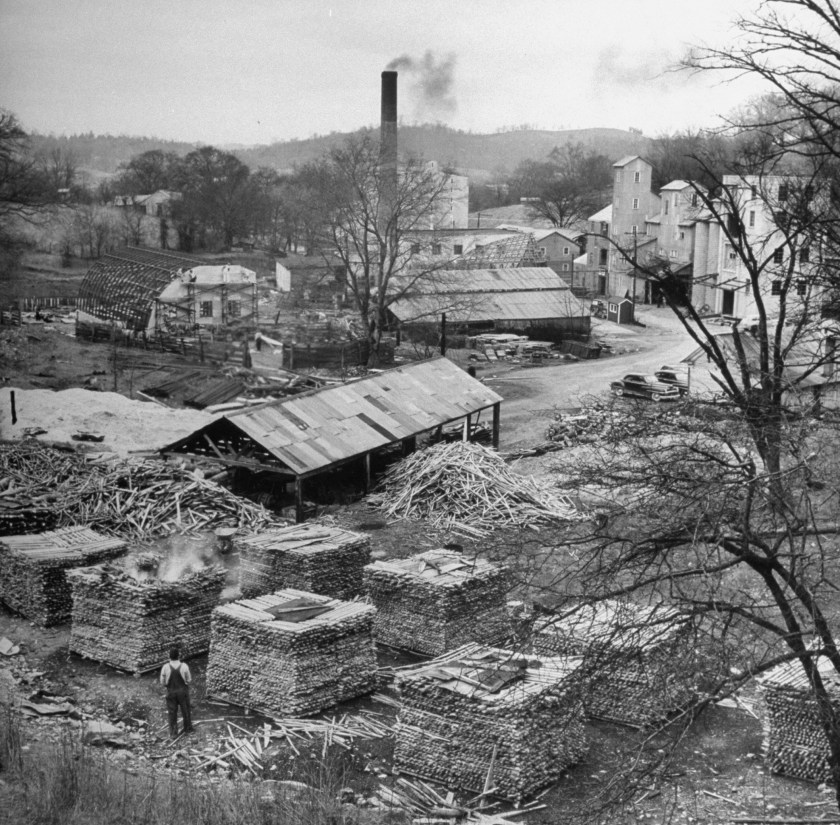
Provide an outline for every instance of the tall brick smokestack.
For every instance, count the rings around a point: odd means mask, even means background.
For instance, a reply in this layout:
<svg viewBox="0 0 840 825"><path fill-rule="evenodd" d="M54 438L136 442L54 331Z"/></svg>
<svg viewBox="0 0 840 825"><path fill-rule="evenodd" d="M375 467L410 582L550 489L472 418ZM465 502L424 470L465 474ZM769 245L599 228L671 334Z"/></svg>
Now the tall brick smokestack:
<svg viewBox="0 0 840 825"><path fill-rule="evenodd" d="M381 73L381 132L380 141L381 161L384 168L392 167L396 171L397 159L397 82L398 72L387 70Z"/></svg>

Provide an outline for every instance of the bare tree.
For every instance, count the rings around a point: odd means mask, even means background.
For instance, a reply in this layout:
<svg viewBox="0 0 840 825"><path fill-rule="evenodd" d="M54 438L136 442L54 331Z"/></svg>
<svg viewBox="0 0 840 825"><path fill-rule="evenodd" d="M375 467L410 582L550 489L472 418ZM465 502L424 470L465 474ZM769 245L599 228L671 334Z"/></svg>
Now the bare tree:
<svg viewBox="0 0 840 825"><path fill-rule="evenodd" d="M12 113L0 109L0 220L5 221L13 217L28 220L34 219L42 208L51 201L46 193L44 183L35 163L28 151L27 136Z"/></svg>
<svg viewBox="0 0 840 825"><path fill-rule="evenodd" d="M388 308L418 283L429 280L446 263L429 255L432 239L418 240L419 231L434 227L447 185L446 177L418 161L410 160L397 170L382 163L378 144L365 137L349 140L324 159L306 168L306 176L319 208L321 223L316 245L323 254L337 258L345 266L347 283L364 326L374 362L378 357L379 345L388 321Z"/></svg>
<svg viewBox="0 0 840 825"><path fill-rule="evenodd" d="M609 187L611 180L611 163L607 157L594 152L587 152L582 144L569 144L554 148L545 162L526 161L519 166L511 182L511 189L526 199L533 215L545 218L557 227L566 227L585 219L602 205L605 190Z"/></svg>
<svg viewBox="0 0 840 825"><path fill-rule="evenodd" d="M609 431L602 442L577 457L561 481L588 498L597 514L580 575L590 597L632 595L674 603L697 616L722 659L738 652L737 666L746 679L784 660L796 659L805 671L831 753L830 764L836 786L840 787L840 716L816 661L821 657L840 676L836 631L838 571L834 558L840 489L833 480L840 448L838 412L824 409L818 397L823 373L834 371L836 357L832 341L838 330L826 316L838 285L835 263L837 210L823 160L779 155L776 134L752 130L734 135L739 157L693 156L712 189L694 183L698 217L719 230L730 284L744 294L756 317L749 330L739 325L724 330L711 324L700 310L707 284L682 282L666 258L636 256L627 245L615 244L621 255L658 288L698 348L726 405L722 406L688 405L679 415L635 412ZM736 685L720 667L721 679L708 689L723 692Z"/></svg>
<svg viewBox="0 0 840 825"><path fill-rule="evenodd" d="M685 62L690 68L720 72L730 76L747 74L765 81L773 97L761 103L759 109L748 107L732 120L735 125L758 131L765 137L772 136L780 153L800 152L810 157L819 156L836 160L840 158L840 14L834 0L764 0L755 14L735 21L740 36L729 38L734 47L696 49Z"/></svg>

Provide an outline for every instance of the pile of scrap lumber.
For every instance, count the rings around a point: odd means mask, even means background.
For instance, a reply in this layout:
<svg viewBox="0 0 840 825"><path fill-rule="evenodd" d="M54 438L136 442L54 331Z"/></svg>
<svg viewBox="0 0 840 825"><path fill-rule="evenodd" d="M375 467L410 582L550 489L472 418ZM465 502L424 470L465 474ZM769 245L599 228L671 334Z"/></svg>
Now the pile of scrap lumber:
<svg viewBox="0 0 840 825"><path fill-rule="evenodd" d="M215 698L269 714L300 715L312 714L370 691L375 685L377 665L372 631L375 608L361 602L343 602L329 597L292 589L285 589L273 594L235 602L215 608L212 619L212 633L207 678L207 691Z"/></svg>
<svg viewBox="0 0 840 825"><path fill-rule="evenodd" d="M483 537L500 527L532 527L537 523L577 519L579 515L571 499L559 493L553 486L513 472L498 454L483 446L466 442L440 444L415 453L395 464L388 470L383 481L382 491L369 499L391 516L412 519L426 519L434 525L472 537Z"/></svg>
<svg viewBox="0 0 840 825"><path fill-rule="evenodd" d="M133 539L142 539L175 533L192 533L221 526L234 526L250 532L286 524L261 506L242 498L198 473L158 461L126 461L57 449L46 445L25 441L0 446L0 530L13 523L34 524L34 515L47 509L56 526L86 524L110 534Z"/></svg>
<svg viewBox="0 0 840 825"><path fill-rule="evenodd" d="M456 800L454 792L448 791L444 797L427 783L420 780L411 781L404 777L398 777L391 788L381 784L376 790L376 795L385 807L410 812L415 818L411 822L440 823L459 823L463 825L519 825L507 816L519 816L545 808L545 806L533 802L517 810L491 814L483 812L500 804L496 801L488 800L485 795L481 794L463 802Z"/></svg>
<svg viewBox="0 0 840 825"><path fill-rule="evenodd" d="M762 719L765 763L772 772L819 783L830 782L832 777L830 748L820 717L818 708L805 671L798 660L779 665L758 679L764 712L760 714ZM814 662L828 690L835 713L840 713L840 678L826 656L817 656Z"/></svg>
<svg viewBox="0 0 840 825"><path fill-rule="evenodd" d="M561 447L570 447L578 443L591 443L608 433L617 425L626 420L627 416L618 411L597 407L593 407L574 414L570 414L559 411L554 411L551 422L548 427L545 434L547 440Z"/></svg>
<svg viewBox="0 0 840 825"><path fill-rule="evenodd" d="M43 533L3 537L0 541L0 601L37 623L46 626L64 623L70 619L72 600L71 587L66 574L73 568L81 567L119 556L126 552L126 544L121 540L101 535L83 525Z"/></svg>
<svg viewBox="0 0 840 825"><path fill-rule="evenodd" d="M364 567L370 560L370 537L329 525L310 523L272 530L238 541L236 545L240 553L240 588L243 596L263 595L287 587L330 596L337 599L349 599L361 594Z"/></svg>
<svg viewBox="0 0 840 825"><path fill-rule="evenodd" d="M580 657L544 657L536 661L505 650L477 645L467 645L433 661L398 672L396 684L403 704L397 718L394 763L396 770L440 782L446 786L495 795L517 801L554 781L571 765L578 761L586 749L579 688Z"/></svg>
<svg viewBox="0 0 840 825"><path fill-rule="evenodd" d="M275 745L289 748L296 756L300 756L299 746L303 747L321 739L322 753L333 744L349 750L355 740L366 741L385 738L392 734L392 729L381 715L368 711L361 711L353 716L345 714L338 718L317 719L281 718L266 722L258 729L250 731L231 721L226 722L227 734L215 739L212 748L200 752L192 751L190 755L198 763L195 767L211 770L220 768L232 771L249 772L259 777L271 764L265 758L276 759Z"/></svg>
<svg viewBox="0 0 840 825"><path fill-rule="evenodd" d="M627 601L601 600L590 604L577 604L538 619L533 626L532 649L536 655L578 655L584 657L584 675L588 683L585 698L586 711L591 716L636 727L644 727L685 706L694 696L694 648L689 618L675 609L664 605L641 605Z"/></svg>
<svg viewBox="0 0 840 825"><path fill-rule="evenodd" d="M509 625L506 608L507 586L505 570L482 559L469 559L460 553L444 549L435 549L405 559L376 561L364 568L364 588L369 599L377 608L374 626L377 641L390 646L430 655L438 655L471 641L497 643L507 635Z"/></svg>
<svg viewBox="0 0 840 825"><path fill-rule="evenodd" d="M218 603L225 583L226 570L216 565L189 572L173 582L154 578L138 578L127 565L106 564L72 571L68 576L72 587L73 603L69 650L83 656L136 674L156 668L168 661L168 651L172 644L179 645L183 657L191 657L205 652L209 649L211 613Z"/></svg>

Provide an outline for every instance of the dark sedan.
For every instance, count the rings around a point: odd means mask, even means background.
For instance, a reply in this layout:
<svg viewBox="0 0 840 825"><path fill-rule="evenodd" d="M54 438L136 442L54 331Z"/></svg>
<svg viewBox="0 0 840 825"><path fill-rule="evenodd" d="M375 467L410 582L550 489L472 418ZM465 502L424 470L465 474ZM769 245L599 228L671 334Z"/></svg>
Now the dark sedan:
<svg viewBox="0 0 840 825"><path fill-rule="evenodd" d="M654 378L663 383L676 387L681 395L687 394L689 390L689 373L685 370L680 369L664 365L654 373Z"/></svg>
<svg viewBox="0 0 840 825"><path fill-rule="evenodd" d="M612 393L618 396L628 396L645 398L655 401L671 401L679 399L680 393L677 387L664 383L653 377L640 374L627 374L621 380L612 382L610 386Z"/></svg>

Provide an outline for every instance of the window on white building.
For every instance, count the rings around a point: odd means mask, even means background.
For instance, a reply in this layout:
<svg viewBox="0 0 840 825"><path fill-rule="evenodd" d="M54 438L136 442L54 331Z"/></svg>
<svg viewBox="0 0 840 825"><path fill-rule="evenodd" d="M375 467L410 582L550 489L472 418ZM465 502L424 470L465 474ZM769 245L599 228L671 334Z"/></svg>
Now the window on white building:
<svg viewBox="0 0 840 825"><path fill-rule="evenodd" d="M810 260L810 250L807 246L801 248L800 253L800 263L808 263Z"/></svg>
<svg viewBox="0 0 840 825"><path fill-rule="evenodd" d="M670 252L670 256L671 258L675 258L677 257L677 253L676 250L671 250Z"/></svg>
<svg viewBox="0 0 840 825"><path fill-rule="evenodd" d="M632 204L632 208L636 211L639 207L639 199L637 198L633 198Z"/></svg>
<svg viewBox="0 0 840 825"><path fill-rule="evenodd" d="M431 250L433 255L437 255L441 254L441 244L439 243L434 243L432 244L432 248Z"/></svg>
<svg viewBox="0 0 840 825"><path fill-rule="evenodd" d="M755 224L756 216L756 212L752 209L749 213L749 226L754 228Z"/></svg>
<svg viewBox="0 0 840 825"><path fill-rule="evenodd" d="M638 171L634 172L634 183L639 183L640 181L640 173L641 172Z"/></svg>
<svg viewBox="0 0 840 825"><path fill-rule="evenodd" d="M567 263L563 263L562 266L562 271L566 272L569 271L569 264Z"/></svg>
<svg viewBox="0 0 840 825"><path fill-rule="evenodd" d="M199 315L204 318L213 317L213 301L201 301L199 307Z"/></svg>
<svg viewBox="0 0 840 825"><path fill-rule="evenodd" d="M697 206L699 201L698 196L696 192L691 194L691 205L696 207Z"/></svg>
<svg viewBox="0 0 840 825"><path fill-rule="evenodd" d="M570 249L568 246L564 246L563 249L563 253L564 255L568 255L570 253Z"/></svg>
<svg viewBox="0 0 840 825"><path fill-rule="evenodd" d="M798 295L803 296L807 293L807 281L804 279L797 279L796 284L796 290Z"/></svg>
<svg viewBox="0 0 840 825"><path fill-rule="evenodd" d="M664 203L664 214L668 215L669 211L669 200L665 198Z"/></svg>
<svg viewBox="0 0 840 825"><path fill-rule="evenodd" d="M241 317L242 311L242 306L240 301L236 300L229 300L227 303L227 315L232 318Z"/></svg>
<svg viewBox="0 0 840 825"><path fill-rule="evenodd" d="M679 234L679 238L680 240L684 240L685 238L685 233L684 231L680 231Z"/></svg>
<svg viewBox="0 0 840 825"><path fill-rule="evenodd" d="M776 295L780 295L782 291L782 281L779 279L774 279L771 284L771 294Z"/></svg>
<svg viewBox="0 0 840 825"><path fill-rule="evenodd" d="M463 253L463 245L461 244L454 244L453 247L453 254L458 255L464 254Z"/></svg>
<svg viewBox="0 0 840 825"><path fill-rule="evenodd" d="M784 259L784 251L783 247L779 247L774 251L773 258L773 262L777 264L783 263Z"/></svg>

